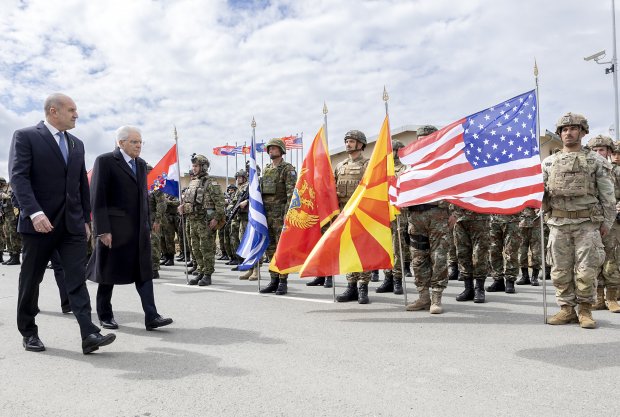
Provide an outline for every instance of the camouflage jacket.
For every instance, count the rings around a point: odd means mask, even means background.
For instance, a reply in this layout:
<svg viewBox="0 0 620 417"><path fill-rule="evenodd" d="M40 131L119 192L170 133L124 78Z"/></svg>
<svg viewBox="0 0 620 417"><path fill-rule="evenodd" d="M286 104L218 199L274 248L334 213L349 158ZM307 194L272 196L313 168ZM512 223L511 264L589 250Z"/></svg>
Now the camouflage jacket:
<svg viewBox="0 0 620 417"><path fill-rule="evenodd" d="M487 214L479 213L457 206L453 204L449 204L449 211L451 215L455 216L457 222L462 221L471 221L469 220L478 221L488 221L489 215Z"/></svg>
<svg viewBox="0 0 620 417"><path fill-rule="evenodd" d="M539 216L539 210L530 207L526 207L526 208L522 210L520 214L520 218L519 227L527 228L536 226L535 225L536 220Z"/></svg>
<svg viewBox="0 0 620 417"><path fill-rule="evenodd" d="M190 184L183 194L183 202L184 212L192 216L204 216L206 213L206 219L215 219L219 222L225 222L225 204L224 197L220 185L206 174L201 174L190 181Z"/></svg>
<svg viewBox="0 0 620 417"><path fill-rule="evenodd" d="M361 181L368 165L369 159L360 154L361 155L354 159L348 158L341 162L336 166L334 174L336 183L337 195L341 209L348 201Z"/></svg>
<svg viewBox="0 0 620 417"><path fill-rule="evenodd" d="M297 177L296 171L293 165L283 160L276 166L272 163L267 164L264 169L260 180L262 199L267 211L270 206L275 206L282 207L285 211L290 203L296 183Z"/></svg>
<svg viewBox="0 0 620 417"><path fill-rule="evenodd" d="M164 193L159 190L155 190L149 193L149 207L151 223L157 223L161 224L165 219L166 216L167 200Z"/></svg>

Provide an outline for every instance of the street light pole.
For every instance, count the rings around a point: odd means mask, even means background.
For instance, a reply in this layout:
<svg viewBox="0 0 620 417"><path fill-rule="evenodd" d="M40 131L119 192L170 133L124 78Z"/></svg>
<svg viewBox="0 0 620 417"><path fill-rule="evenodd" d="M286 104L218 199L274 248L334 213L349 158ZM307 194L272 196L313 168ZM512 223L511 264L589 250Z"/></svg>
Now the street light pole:
<svg viewBox="0 0 620 417"><path fill-rule="evenodd" d="M611 0L612 10L612 16L613 50L612 67L614 87L615 114L615 121L614 126L615 140L616 142L620 140L619 112L618 95L618 88L617 65L616 35L615 12L615 0Z"/></svg>

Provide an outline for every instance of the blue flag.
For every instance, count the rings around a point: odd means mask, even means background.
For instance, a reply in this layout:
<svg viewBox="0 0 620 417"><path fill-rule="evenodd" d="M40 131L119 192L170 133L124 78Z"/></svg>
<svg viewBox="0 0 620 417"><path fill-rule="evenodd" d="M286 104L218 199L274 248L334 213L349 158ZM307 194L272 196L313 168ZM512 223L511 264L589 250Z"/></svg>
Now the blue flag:
<svg viewBox="0 0 620 417"><path fill-rule="evenodd" d="M237 254L245 259L243 263L238 265L238 270L243 271L248 270L255 266L262 257L269 244L269 238L266 217L260 189L256 167L256 147L255 138L253 135L250 148L249 171L249 205L248 223L242 240L237 250Z"/></svg>

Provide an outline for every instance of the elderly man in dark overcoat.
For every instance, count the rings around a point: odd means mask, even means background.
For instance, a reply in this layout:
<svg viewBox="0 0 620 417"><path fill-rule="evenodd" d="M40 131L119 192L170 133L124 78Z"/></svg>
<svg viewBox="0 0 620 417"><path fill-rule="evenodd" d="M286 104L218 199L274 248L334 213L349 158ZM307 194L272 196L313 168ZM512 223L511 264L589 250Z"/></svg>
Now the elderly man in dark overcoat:
<svg viewBox="0 0 620 417"><path fill-rule="evenodd" d="M100 155L95 161L91 183L91 202L96 246L87 268L87 278L100 284L97 291L97 311L102 327L110 329L118 328L113 312L111 301L114 285L134 283L140 297L145 316L145 324L147 331L171 324L173 319L163 317L158 314L154 299L151 258L150 224L146 180L146 162L139 157L142 145L141 133L137 127L123 126L117 130L117 148L112 152Z"/></svg>

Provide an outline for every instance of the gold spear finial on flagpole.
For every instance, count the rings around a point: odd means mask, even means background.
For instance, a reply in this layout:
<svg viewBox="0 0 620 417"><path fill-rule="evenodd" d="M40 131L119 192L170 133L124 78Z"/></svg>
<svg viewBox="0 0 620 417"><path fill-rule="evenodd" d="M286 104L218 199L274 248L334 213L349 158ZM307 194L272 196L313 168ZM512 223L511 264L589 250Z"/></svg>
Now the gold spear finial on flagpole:
<svg viewBox="0 0 620 417"><path fill-rule="evenodd" d="M389 99L388 93L387 93L385 85L384 84L383 97L383 101L386 101L386 103Z"/></svg>
<svg viewBox="0 0 620 417"><path fill-rule="evenodd" d="M328 109L324 100L323 113L325 116L328 112Z"/></svg>
<svg viewBox="0 0 620 417"><path fill-rule="evenodd" d="M538 69L536 60L535 58L534 73L535 77L538 77Z"/></svg>
<svg viewBox="0 0 620 417"><path fill-rule="evenodd" d="M176 125L173 125L174 138L176 142L178 139L178 135L176 127Z"/></svg>
<svg viewBox="0 0 620 417"><path fill-rule="evenodd" d="M252 118L251 127L254 128L256 127L256 123L254 117Z"/></svg>

